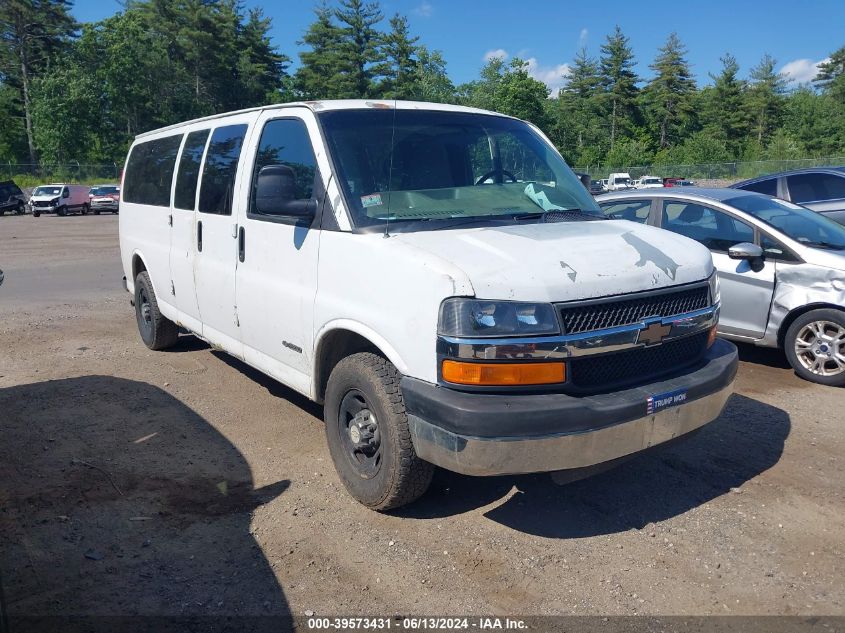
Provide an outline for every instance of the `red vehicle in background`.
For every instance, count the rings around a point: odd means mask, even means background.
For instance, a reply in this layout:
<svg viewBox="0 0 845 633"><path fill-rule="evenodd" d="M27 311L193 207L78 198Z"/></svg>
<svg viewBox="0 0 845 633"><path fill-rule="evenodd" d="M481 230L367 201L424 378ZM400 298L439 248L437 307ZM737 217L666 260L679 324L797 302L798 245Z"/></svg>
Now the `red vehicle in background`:
<svg viewBox="0 0 845 633"><path fill-rule="evenodd" d="M663 187L695 186L695 182L683 178L667 177L663 179Z"/></svg>
<svg viewBox="0 0 845 633"><path fill-rule="evenodd" d="M98 215L102 212L109 211L115 214L119 213L120 187L117 185L98 185L91 188L89 192L90 207L94 214Z"/></svg>

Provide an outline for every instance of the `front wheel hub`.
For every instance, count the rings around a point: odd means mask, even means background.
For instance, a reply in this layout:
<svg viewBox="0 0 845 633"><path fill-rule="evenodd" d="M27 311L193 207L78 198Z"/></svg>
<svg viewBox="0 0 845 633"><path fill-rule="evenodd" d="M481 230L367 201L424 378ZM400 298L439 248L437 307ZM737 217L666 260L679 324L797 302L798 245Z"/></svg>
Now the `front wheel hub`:
<svg viewBox="0 0 845 633"><path fill-rule="evenodd" d="M370 408L364 396L360 391L353 389L348 392L340 403L339 419L341 426L341 436L350 463L361 477L369 479L377 474L381 465L381 436L376 416Z"/></svg>

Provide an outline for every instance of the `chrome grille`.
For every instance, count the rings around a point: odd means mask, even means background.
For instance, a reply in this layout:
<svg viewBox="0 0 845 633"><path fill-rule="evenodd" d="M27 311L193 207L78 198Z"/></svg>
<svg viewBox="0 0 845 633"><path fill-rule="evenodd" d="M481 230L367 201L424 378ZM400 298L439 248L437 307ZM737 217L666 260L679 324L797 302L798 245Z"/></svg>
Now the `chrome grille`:
<svg viewBox="0 0 845 633"><path fill-rule="evenodd" d="M679 291L662 293L622 299L584 303L558 305L561 322L565 334L572 334L636 323L648 317L668 317L705 308L709 306L709 288L707 284Z"/></svg>

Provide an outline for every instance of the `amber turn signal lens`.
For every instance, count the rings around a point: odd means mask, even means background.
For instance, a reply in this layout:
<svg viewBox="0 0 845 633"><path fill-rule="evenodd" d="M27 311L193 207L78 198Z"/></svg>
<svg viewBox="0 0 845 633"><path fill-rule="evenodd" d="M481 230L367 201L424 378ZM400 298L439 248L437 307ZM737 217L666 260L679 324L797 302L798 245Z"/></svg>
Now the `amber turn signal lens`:
<svg viewBox="0 0 845 633"><path fill-rule="evenodd" d="M717 335L717 324L711 327L708 334L707 345L708 350L715 342Z"/></svg>
<svg viewBox="0 0 845 633"><path fill-rule="evenodd" d="M536 385L560 383L565 381L565 363L554 362L530 363L479 363L444 360L442 364L442 379L455 384L485 386L503 386Z"/></svg>

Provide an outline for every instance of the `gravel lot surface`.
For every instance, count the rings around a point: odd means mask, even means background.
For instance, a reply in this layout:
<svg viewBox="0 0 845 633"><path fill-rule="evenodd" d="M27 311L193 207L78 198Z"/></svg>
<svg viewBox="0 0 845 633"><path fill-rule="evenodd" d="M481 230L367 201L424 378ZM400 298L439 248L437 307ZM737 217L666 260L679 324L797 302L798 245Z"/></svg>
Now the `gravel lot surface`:
<svg viewBox="0 0 845 633"><path fill-rule="evenodd" d="M845 391L806 383L794 375L778 352L743 348L737 388L723 417L686 442L633 460L610 472L565 486L555 485L548 475L475 479L439 471L430 492L417 504L389 515L370 512L347 497L329 459L318 406L187 334L173 352L151 352L141 343L128 299L120 284L116 216L0 217L0 266L7 276L0 295L0 569L10 614L499 614L762 614L845 615Z"/></svg>

